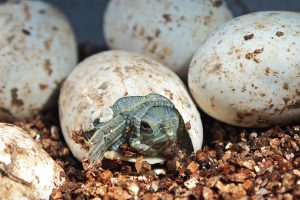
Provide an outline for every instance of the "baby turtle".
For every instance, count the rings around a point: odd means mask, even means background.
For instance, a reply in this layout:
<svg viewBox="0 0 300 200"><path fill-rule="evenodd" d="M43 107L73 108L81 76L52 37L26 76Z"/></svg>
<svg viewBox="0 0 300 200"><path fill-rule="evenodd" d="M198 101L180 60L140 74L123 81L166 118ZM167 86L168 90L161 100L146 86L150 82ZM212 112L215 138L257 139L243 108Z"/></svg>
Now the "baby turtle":
<svg viewBox="0 0 300 200"><path fill-rule="evenodd" d="M86 159L88 159L91 165L98 161L100 162L104 157L104 153L108 150L118 151L120 145L126 143L134 150L140 154L148 156L154 156L161 155L165 149L180 138L182 139L182 135L185 134L185 138L189 135L185 131L184 124L180 115L171 101L165 97L154 93L152 93L145 96L129 96L118 99L111 108L113 112L113 118L105 122L101 122L101 119L97 118L94 122L94 128L84 133L85 139L89 147L89 150ZM190 139L186 140L184 139L188 150L192 152L192 144Z"/></svg>

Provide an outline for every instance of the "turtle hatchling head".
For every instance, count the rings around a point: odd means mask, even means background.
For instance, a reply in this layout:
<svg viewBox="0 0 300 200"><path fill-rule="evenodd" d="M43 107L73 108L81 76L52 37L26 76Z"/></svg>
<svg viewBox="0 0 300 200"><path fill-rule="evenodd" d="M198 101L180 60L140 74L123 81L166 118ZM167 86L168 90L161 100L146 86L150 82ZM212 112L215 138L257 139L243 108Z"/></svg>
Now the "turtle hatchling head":
<svg viewBox="0 0 300 200"><path fill-rule="evenodd" d="M179 114L175 108L167 107L161 106L163 107L154 107L148 110L148 111L144 116L141 121L140 130L140 136L137 138L130 139L130 146L142 154L147 155L153 156L158 154L164 150L167 146L176 141L179 124Z"/></svg>

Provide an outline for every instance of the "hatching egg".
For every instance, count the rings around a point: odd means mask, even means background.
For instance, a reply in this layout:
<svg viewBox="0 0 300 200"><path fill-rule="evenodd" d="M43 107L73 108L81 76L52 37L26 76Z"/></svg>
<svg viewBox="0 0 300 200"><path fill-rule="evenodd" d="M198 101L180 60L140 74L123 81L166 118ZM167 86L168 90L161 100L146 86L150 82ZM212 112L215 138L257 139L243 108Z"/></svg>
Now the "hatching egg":
<svg viewBox="0 0 300 200"><path fill-rule="evenodd" d="M9 121L16 118L20 119L32 117L40 111L51 107L55 104L59 85L68 73L75 67L77 60L77 48L73 32L68 21L57 9L42 1L27 1L9 1L0 4L0 120Z"/></svg>
<svg viewBox="0 0 300 200"><path fill-rule="evenodd" d="M104 33L107 45L113 49L128 50L143 53L151 57L165 65L181 76L181 78L186 79L189 63L192 56L199 46L205 39L209 33L219 26L233 18L224 1L208 0L189 0L185 1L179 0L150 0L146 1L134 0L111 0L107 7L104 19Z"/></svg>
<svg viewBox="0 0 300 200"><path fill-rule="evenodd" d="M246 127L265 127L273 125L278 125L290 123L300 119L300 14L295 12L275 11L266 11L248 14L234 19L212 33L195 54L191 62L188 79L190 91L198 105L207 113L218 120L234 125Z"/></svg>
<svg viewBox="0 0 300 200"><path fill-rule="evenodd" d="M10 124L0 123L0 189L0 199L49 199L53 188L57 187L63 184L65 180L64 171L24 130L16 126Z"/></svg>
<svg viewBox="0 0 300 200"><path fill-rule="evenodd" d="M62 87L59 100L59 112L61 125L64 137L74 156L81 160L87 155L87 151L82 148L79 144L76 144L72 138L72 132L82 130L86 132L93 129L98 130L95 134L99 134L96 141L95 149L104 149L103 145L113 146L106 151L104 157L115 159L117 155L118 149L113 149L117 144L126 143L126 139L136 135L137 129L146 132L143 136L144 138L139 137L137 140L132 139L133 147L146 152L145 158L151 163L162 162L162 158L156 158L157 151L168 143L158 143L159 140L167 142L173 138L173 134L172 129L179 126L176 112L173 110L176 109L183 120L184 127L186 132L183 138L191 141L190 147L194 152L201 148L203 135L200 115L195 106L184 85L176 74L156 61L143 55L135 53L114 50L100 53L92 56L81 62L67 78ZM156 146L151 146L153 151L141 141L151 145L156 142ZM135 129L133 133L125 133L129 129ZM97 120L97 128L95 129L95 120ZM151 124L147 126L146 121ZM159 125L157 129L153 126ZM133 162L134 158L128 160ZM121 134L128 134L121 137ZM109 123L104 123L110 119ZM144 120L145 125L142 125Z"/></svg>

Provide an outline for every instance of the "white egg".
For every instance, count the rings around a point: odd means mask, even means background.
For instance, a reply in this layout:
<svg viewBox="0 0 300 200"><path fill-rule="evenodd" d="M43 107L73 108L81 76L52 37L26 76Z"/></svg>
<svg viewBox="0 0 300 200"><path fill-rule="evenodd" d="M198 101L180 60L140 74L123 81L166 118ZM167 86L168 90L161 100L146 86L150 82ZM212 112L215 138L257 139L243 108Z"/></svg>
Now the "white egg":
<svg viewBox="0 0 300 200"><path fill-rule="evenodd" d="M10 124L0 123L0 189L0 199L49 199L53 188L57 187L63 184L65 180L64 170L31 138L30 135L20 128Z"/></svg>
<svg viewBox="0 0 300 200"><path fill-rule="evenodd" d="M199 113L196 108L184 85L176 74L159 63L145 56L139 54L121 51L107 51L90 57L79 64L75 69L67 78L62 87L59 100L59 111L62 130L67 143L75 157L81 160L88 153L72 140L72 132L77 131L81 128L85 131L92 129L92 124L96 118L105 116L109 119L113 115L109 108L120 98L126 96L143 96L152 93L156 93L166 97L173 103L181 115L188 128L188 132L191 139L194 151L201 149L203 135L202 124ZM106 157L115 157L115 155L107 154Z"/></svg>
<svg viewBox="0 0 300 200"><path fill-rule="evenodd" d="M199 46L214 29L232 18L231 12L226 7L225 2L217 0L166 0L162 1L158 0L145 1L137 0L111 0L106 11L104 21L104 31L106 42L110 48L114 49L129 50L146 54L165 65L181 76L181 78L186 79L189 63L192 56Z"/></svg>
<svg viewBox="0 0 300 200"><path fill-rule="evenodd" d="M63 15L58 10L42 1L8 1L0 4L0 120L10 121L15 118L22 119L31 117L44 109L51 107L56 101L57 93L59 85L76 64L77 60L77 49L74 35L69 23Z"/></svg>
<svg viewBox="0 0 300 200"><path fill-rule="evenodd" d="M295 12L273 11L266 11L248 14L234 19L218 29L212 34L208 38L200 47L192 59L188 76L190 90L196 102L206 113L219 120L234 125L248 127L264 127L289 123L293 122L300 119L300 14Z"/></svg>

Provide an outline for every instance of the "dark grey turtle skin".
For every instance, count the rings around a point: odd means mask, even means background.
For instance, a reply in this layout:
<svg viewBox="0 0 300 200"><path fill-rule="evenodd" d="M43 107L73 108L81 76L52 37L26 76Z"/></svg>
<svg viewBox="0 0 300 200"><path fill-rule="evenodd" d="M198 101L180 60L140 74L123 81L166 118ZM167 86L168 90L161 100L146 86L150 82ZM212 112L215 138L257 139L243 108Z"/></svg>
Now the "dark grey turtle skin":
<svg viewBox="0 0 300 200"><path fill-rule="evenodd" d="M118 150L120 144L127 143L129 146L142 155L153 156L159 155L169 144L177 140L178 132L185 130L180 122L181 117L172 102L159 94L152 93L145 96L129 96L118 99L112 106L113 114L113 118L109 121L100 123L98 118L95 120L93 129L84 133L89 149L86 159L88 159L92 166L97 161L102 161L105 151L109 150Z"/></svg>

